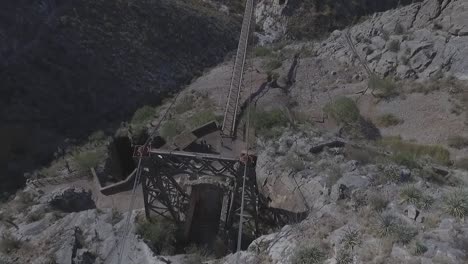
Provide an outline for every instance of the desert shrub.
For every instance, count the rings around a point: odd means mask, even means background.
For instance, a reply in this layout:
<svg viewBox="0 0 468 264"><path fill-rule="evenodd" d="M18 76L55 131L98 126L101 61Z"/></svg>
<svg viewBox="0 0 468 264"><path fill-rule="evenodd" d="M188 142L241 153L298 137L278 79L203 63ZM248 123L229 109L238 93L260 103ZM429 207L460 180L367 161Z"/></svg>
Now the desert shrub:
<svg viewBox="0 0 468 264"><path fill-rule="evenodd" d="M266 72L270 72L279 68L282 66L282 61L277 58L272 58L274 59L271 59L267 62L265 63L264 67L266 71Z"/></svg>
<svg viewBox="0 0 468 264"><path fill-rule="evenodd" d="M372 90L378 92L378 96L384 98L390 98L395 96L398 95L397 86L394 80L389 77L383 78L379 78L378 76L374 75L372 76L371 76L368 83L368 87Z"/></svg>
<svg viewBox="0 0 468 264"><path fill-rule="evenodd" d="M393 52L398 52L400 49L400 44L399 40L391 40L388 46L388 49Z"/></svg>
<svg viewBox="0 0 468 264"><path fill-rule="evenodd" d="M395 235L395 241L405 245L411 242L412 240L418 233L417 229L407 225L400 221L400 225Z"/></svg>
<svg viewBox="0 0 468 264"><path fill-rule="evenodd" d="M338 252L336 260L336 264L352 264L354 261L353 256L351 252L347 250L342 250Z"/></svg>
<svg viewBox="0 0 468 264"><path fill-rule="evenodd" d="M369 205L371 209L377 212L382 212L387 206L389 202L388 199L387 199L381 195L375 194L374 194L369 197Z"/></svg>
<svg viewBox="0 0 468 264"><path fill-rule="evenodd" d="M403 122L403 121L392 114L385 114L378 117L377 118L377 124L383 127L386 127L395 126Z"/></svg>
<svg viewBox="0 0 468 264"><path fill-rule="evenodd" d="M272 55L272 50L270 48L262 46L257 46L259 47L255 47L254 51L254 55L257 57L264 57Z"/></svg>
<svg viewBox="0 0 468 264"><path fill-rule="evenodd" d="M95 167L104 159L104 151L99 149L95 149L97 150L86 150L79 152L74 153L73 157L81 171L85 171Z"/></svg>
<svg viewBox="0 0 468 264"><path fill-rule="evenodd" d="M375 154L368 149L357 147L352 146L347 144L345 147L345 157L350 160L355 160L359 162L361 164L366 164L374 162Z"/></svg>
<svg viewBox="0 0 468 264"><path fill-rule="evenodd" d="M106 137L105 133L103 132L105 131L99 130L94 132L88 137L88 140L91 142L98 142L104 140Z"/></svg>
<svg viewBox="0 0 468 264"><path fill-rule="evenodd" d="M426 247L422 242L418 241L416 241L414 245L413 252L414 255L421 255L428 251L427 245Z"/></svg>
<svg viewBox="0 0 468 264"><path fill-rule="evenodd" d="M26 219L28 223L30 223L38 221L44 218L46 212L44 211L46 210L37 210L33 212L28 214Z"/></svg>
<svg viewBox="0 0 468 264"><path fill-rule="evenodd" d="M163 138L169 139L173 138L183 132L185 128L183 124L182 124L176 120L172 120L165 122L161 129L160 134Z"/></svg>
<svg viewBox="0 0 468 264"><path fill-rule="evenodd" d="M253 113L253 118L254 122L253 124L255 129L258 134L266 138L270 138L278 135L278 129L283 129L289 125L289 121L286 115L279 109L275 109L270 111L257 111Z"/></svg>
<svg viewBox="0 0 468 264"><path fill-rule="evenodd" d="M17 198L19 203L21 204L30 205L34 204L34 195L28 192L20 191L22 192L17 193L18 198Z"/></svg>
<svg viewBox="0 0 468 264"><path fill-rule="evenodd" d="M123 220L123 214L114 208L112 210L111 220L111 224L113 225L117 225L116 224Z"/></svg>
<svg viewBox="0 0 468 264"><path fill-rule="evenodd" d="M341 241L341 244L343 244L345 249L349 249L353 250L354 248L358 246L362 243L362 239L360 233L360 231L356 229L348 229L345 233Z"/></svg>
<svg viewBox="0 0 468 264"><path fill-rule="evenodd" d="M460 159L459 159L455 162L454 166L461 169L468 170L468 158L462 158Z"/></svg>
<svg viewBox="0 0 468 264"><path fill-rule="evenodd" d="M187 259L184 262L184 264L201 264L205 261L209 259L210 255L210 254L209 250L205 247L201 247L191 244L193 245L191 245L185 249L185 253L189 255Z"/></svg>
<svg viewBox="0 0 468 264"><path fill-rule="evenodd" d="M339 97L329 103L324 107L324 111L340 124L354 124L358 122L361 117L359 109L356 104L353 100L347 97Z"/></svg>
<svg viewBox="0 0 468 264"><path fill-rule="evenodd" d="M425 209L429 208L434 201L432 197L426 195L419 189L413 185L409 185L404 187L403 187L400 192L400 197L402 201L419 207Z"/></svg>
<svg viewBox="0 0 468 264"><path fill-rule="evenodd" d="M215 115L213 111L207 110L199 112L198 112L191 116L190 121L191 127L195 128L205 124L211 121L215 121L217 120L217 116Z"/></svg>
<svg viewBox="0 0 468 264"><path fill-rule="evenodd" d="M135 125L145 123L149 121L155 116L156 112L156 108L151 106L146 105L136 110L131 120L131 123Z"/></svg>
<svg viewBox="0 0 468 264"><path fill-rule="evenodd" d="M416 158L416 156L410 153L401 152L397 152L392 155L391 158L395 163L400 165L405 166L409 168L418 168L420 167Z"/></svg>
<svg viewBox="0 0 468 264"><path fill-rule="evenodd" d="M446 194L443 200L444 202L444 208L446 212L455 217L462 219L464 219L467 214L468 216L468 191L463 189L455 189Z"/></svg>
<svg viewBox="0 0 468 264"><path fill-rule="evenodd" d="M319 249L318 247L312 246L308 247L302 248L296 251L292 258L292 264L320 264L324 262L326 258L326 254Z"/></svg>
<svg viewBox="0 0 468 264"><path fill-rule="evenodd" d="M292 171L297 172L301 171L305 169L305 164L303 160L299 157L295 155L288 154L285 159L284 165L286 168L290 168Z"/></svg>
<svg viewBox="0 0 468 264"><path fill-rule="evenodd" d="M5 232L2 236L0 240L0 252L6 253L7 254L13 251L20 249L22 245L23 244L21 240L14 237L11 233Z"/></svg>
<svg viewBox="0 0 468 264"><path fill-rule="evenodd" d="M383 138L380 142L380 144L389 148L393 151L396 156L396 161L408 162L413 163L412 161L418 158L426 156L430 158L434 161L440 164L446 165L450 165L450 152L446 149L441 146L437 145L424 145L413 143L403 141L400 137L389 137Z"/></svg>
<svg viewBox="0 0 468 264"><path fill-rule="evenodd" d="M385 214L380 215L378 219L377 228L377 233L382 237L388 237L392 239L396 242L404 244L408 244L417 234L417 230L413 227L409 226L396 216L392 214L388 213L383 213Z"/></svg>
<svg viewBox="0 0 468 264"><path fill-rule="evenodd" d="M448 145L451 147L458 149L462 149L468 147L468 138L460 136L450 136L448 139Z"/></svg>
<svg viewBox="0 0 468 264"><path fill-rule="evenodd" d="M158 254L173 254L175 250L176 236L177 229L175 225L168 220L161 218L157 218L154 222L150 222L145 220L140 220L137 222L136 233Z"/></svg>
<svg viewBox="0 0 468 264"><path fill-rule="evenodd" d="M195 99L194 95L190 94L186 95L185 95L180 98L174 107L174 111L178 114L181 114L186 112L194 108L195 100Z"/></svg>

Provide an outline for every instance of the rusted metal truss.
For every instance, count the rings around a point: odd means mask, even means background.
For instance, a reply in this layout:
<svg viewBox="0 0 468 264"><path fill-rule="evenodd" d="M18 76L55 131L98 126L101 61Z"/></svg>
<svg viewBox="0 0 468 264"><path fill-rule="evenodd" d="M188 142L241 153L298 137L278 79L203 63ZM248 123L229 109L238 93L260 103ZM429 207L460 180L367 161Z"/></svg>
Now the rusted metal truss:
<svg viewBox="0 0 468 264"><path fill-rule="evenodd" d="M244 159L227 158L218 155L177 151L168 151L156 149L152 149L144 159L142 177L145 211L148 218L155 214L169 219L181 224L188 220L186 214L189 208L190 192L185 183L210 180L225 190L225 199L221 215L220 229L224 232L233 229L237 229L241 209L243 178L245 170ZM254 236L261 236L263 227L273 228L301 220L303 216L281 210L270 208L267 199L258 192L255 170L255 163L249 160L247 165L244 204L244 230Z"/></svg>
<svg viewBox="0 0 468 264"><path fill-rule="evenodd" d="M152 213L165 217L169 217L177 223L182 223L185 219L185 215L189 200L189 194L187 189L182 187L182 183L189 181L195 181L202 177L216 179L218 183L223 183L227 186L231 185L235 179L239 160L232 158L224 158L217 155L175 151L173 152L161 150L151 150L149 156L146 160L142 178L146 216L149 217Z"/></svg>

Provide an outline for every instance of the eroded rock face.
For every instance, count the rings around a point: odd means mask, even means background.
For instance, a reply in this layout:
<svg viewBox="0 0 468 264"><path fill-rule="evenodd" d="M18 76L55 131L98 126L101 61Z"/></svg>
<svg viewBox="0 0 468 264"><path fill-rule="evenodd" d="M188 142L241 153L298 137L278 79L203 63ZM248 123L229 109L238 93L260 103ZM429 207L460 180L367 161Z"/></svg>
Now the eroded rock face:
<svg viewBox="0 0 468 264"><path fill-rule="evenodd" d="M64 212L78 212L91 209L97 208L92 198L92 193L81 188L65 188L54 193L50 199L49 204L54 208L60 210Z"/></svg>

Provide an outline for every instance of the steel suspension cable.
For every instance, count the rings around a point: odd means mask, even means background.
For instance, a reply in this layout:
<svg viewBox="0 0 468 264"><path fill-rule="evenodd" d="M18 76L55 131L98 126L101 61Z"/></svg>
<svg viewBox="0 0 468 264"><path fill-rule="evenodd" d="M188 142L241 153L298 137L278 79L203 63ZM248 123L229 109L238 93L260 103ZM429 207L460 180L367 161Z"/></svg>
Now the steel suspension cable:
<svg viewBox="0 0 468 264"><path fill-rule="evenodd" d="M124 231L122 239L119 244L118 264L122 263L123 256L126 246L126 242L130 229L130 223L134 207L135 198L136 194L136 189L140 180L141 176L141 164L143 155L143 151L145 151L146 147L149 145L156 134L163 121L167 118L167 116L172 108L175 104L179 96L183 90L178 92L165 112L150 134L148 138L145 142L140 148L141 149L139 157L138 164L136 170L136 175L133 184L131 199L128 210L127 215L126 222L123 231Z"/></svg>

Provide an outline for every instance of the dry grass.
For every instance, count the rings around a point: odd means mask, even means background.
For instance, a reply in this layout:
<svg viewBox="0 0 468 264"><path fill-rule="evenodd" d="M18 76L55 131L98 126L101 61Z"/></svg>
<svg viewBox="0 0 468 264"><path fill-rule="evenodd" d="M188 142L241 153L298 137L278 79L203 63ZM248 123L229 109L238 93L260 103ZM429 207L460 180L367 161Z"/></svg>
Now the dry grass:
<svg viewBox="0 0 468 264"><path fill-rule="evenodd" d="M2 252L8 254L21 248L23 243L23 242L7 232L5 232L2 236L0 240L0 252Z"/></svg>
<svg viewBox="0 0 468 264"><path fill-rule="evenodd" d="M444 198L444 208L447 213L457 218L464 219L468 214L468 191L463 189L455 189L446 194Z"/></svg>
<svg viewBox="0 0 468 264"><path fill-rule="evenodd" d="M423 145L415 143L407 142L403 141L400 137L387 137L380 140L380 145L388 148L393 151L395 155L399 155L407 159L418 159L424 157L429 157L434 161L440 164L444 165L448 165L451 163L450 158L450 152L442 146L436 145Z"/></svg>
<svg viewBox="0 0 468 264"><path fill-rule="evenodd" d="M468 147L468 139L467 137L459 136L450 136L447 141L449 146L458 149L462 149Z"/></svg>
<svg viewBox="0 0 468 264"><path fill-rule="evenodd" d="M392 114L385 114L378 117L377 118L377 125L384 127L389 127L398 125L402 123L403 123L403 121Z"/></svg>

